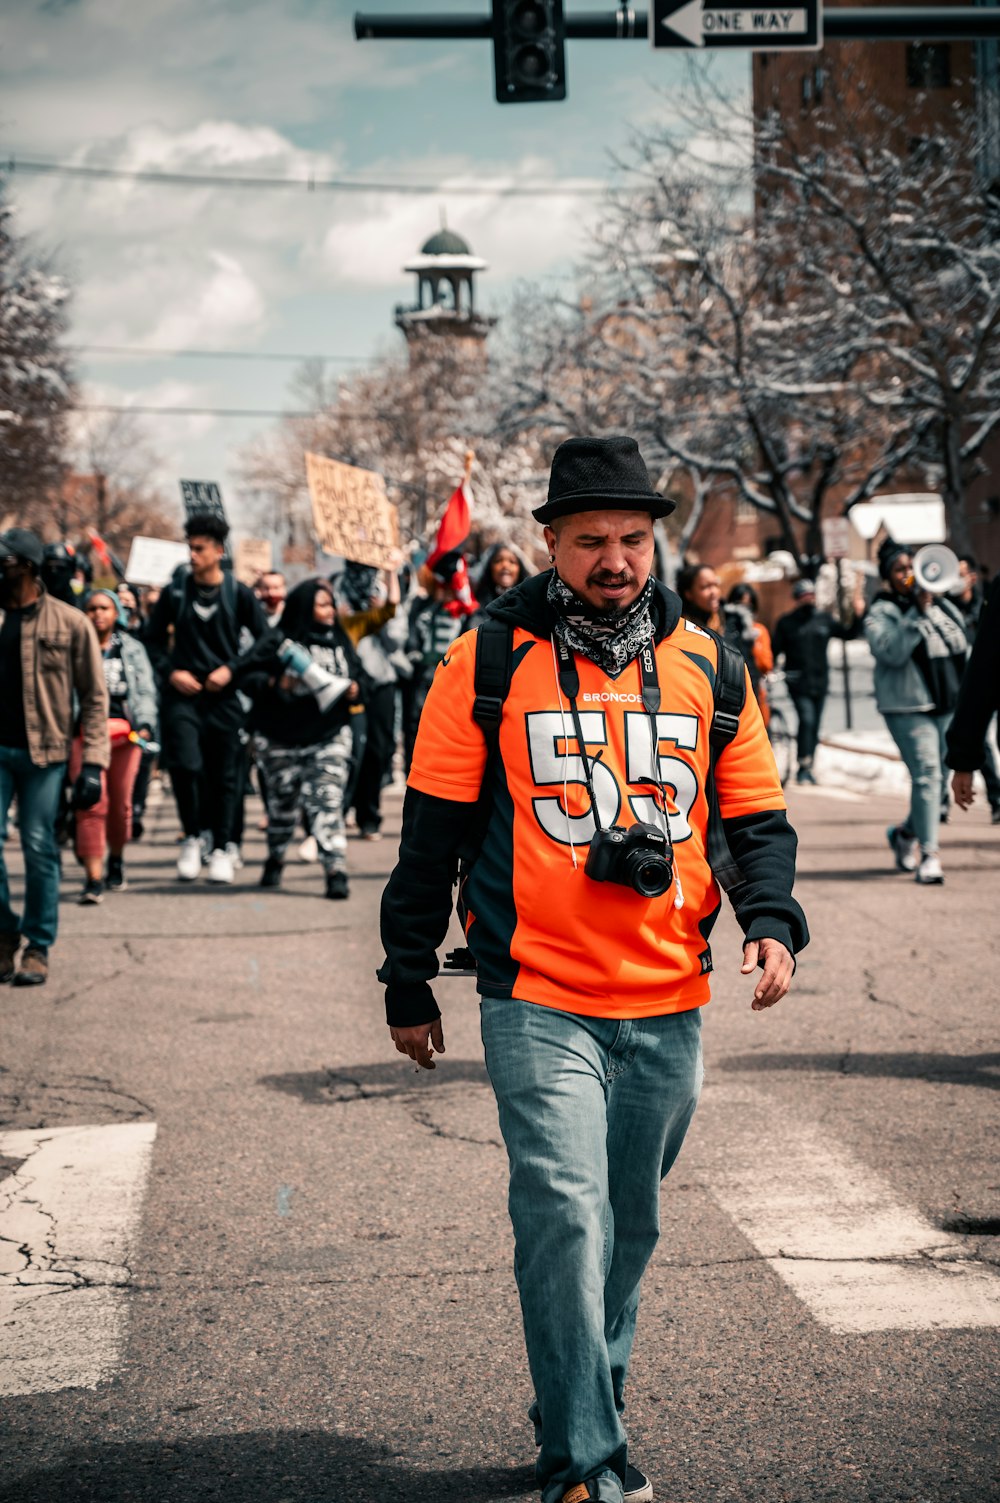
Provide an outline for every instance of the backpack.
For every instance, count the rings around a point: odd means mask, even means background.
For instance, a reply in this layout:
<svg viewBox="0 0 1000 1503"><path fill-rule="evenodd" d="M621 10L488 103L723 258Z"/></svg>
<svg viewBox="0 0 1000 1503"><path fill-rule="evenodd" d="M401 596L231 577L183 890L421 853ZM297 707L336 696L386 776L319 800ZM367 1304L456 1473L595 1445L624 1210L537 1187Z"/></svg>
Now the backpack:
<svg viewBox="0 0 1000 1503"><path fill-rule="evenodd" d="M483 733L487 748L487 759L475 812L469 828L469 836L459 854L457 912L465 928L464 888L466 880L482 844L492 808L492 772L498 752L500 726L513 672L513 626L490 616L478 627L474 673L475 697L472 714ZM725 833L715 785L715 768L720 754L736 736L746 696L746 664L741 650L712 630L706 629L718 647L718 663L713 694L714 713L709 731L710 760L706 790L709 812L706 846L710 866L719 887L731 897L745 879L732 854ZM452 973L474 973L475 967L470 950L460 949L448 953L443 969Z"/></svg>
<svg viewBox="0 0 1000 1503"><path fill-rule="evenodd" d="M242 650L241 637L242 629L237 622L237 582L230 569L223 569L219 600L221 609L220 620L228 637L231 648L231 656L235 657ZM176 571L168 587L173 610L173 619L175 626L185 611L191 609L193 597L193 577L189 568L184 572Z"/></svg>

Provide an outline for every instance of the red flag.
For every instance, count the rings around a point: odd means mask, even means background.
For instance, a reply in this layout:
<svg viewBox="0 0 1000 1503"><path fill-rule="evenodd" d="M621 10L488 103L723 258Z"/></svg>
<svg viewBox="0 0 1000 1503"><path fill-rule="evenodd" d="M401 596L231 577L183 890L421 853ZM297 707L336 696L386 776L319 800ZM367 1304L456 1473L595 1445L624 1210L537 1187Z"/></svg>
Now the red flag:
<svg viewBox="0 0 1000 1503"><path fill-rule="evenodd" d="M110 553L104 540L92 527L87 530L87 535L91 545L91 551L97 559L101 566L101 573L107 576L114 575L114 570Z"/></svg>
<svg viewBox="0 0 1000 1503"><path fill-rule="evenodd" d="M471 494L467 478L463 479L449 500L440 524L434 546L427 560L427 566L432 570L445 555L460 550L468 538L470 529Z"/></svg>
<svg viewBox="0 0 1000 1503"><path fill-rule="evenodd" d="M448 602L446 608L454 615L472 615L479 607L472 592L466 562L461 550L469 535L472 497L469 482L473 457L471 451L466 457L466 467L463 479L450 498L439 526L434 546L427 559L427 566L435 576L451 589L454 599Z"/></svg>

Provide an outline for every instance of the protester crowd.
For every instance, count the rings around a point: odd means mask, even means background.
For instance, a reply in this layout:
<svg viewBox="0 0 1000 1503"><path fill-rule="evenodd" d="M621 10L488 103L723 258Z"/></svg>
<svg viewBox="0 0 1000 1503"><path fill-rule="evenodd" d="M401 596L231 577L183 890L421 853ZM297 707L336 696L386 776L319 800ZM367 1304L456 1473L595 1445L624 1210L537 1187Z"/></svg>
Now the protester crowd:
<svg viewBox="0 0 1000 1503"><path fill-rule="evenodd" d="M289 590L282 572L268 569L251 589L231 572L225 520L208 513L187 518L189 557L163 589L126 583L94 588L87 556L16 527L2 535L0 676L0 981L43 983L56 930L62 843L83 868L79 902L93 905L126 886L128 843L142 837L151 776L168 778L182 831L175 872L179 882L232 883L241 865L246 795L256 786L264 807L267 853L258 881L265 890L280 887L292 843L321 866L325 896L336 901L349 897L347 821L363 840L380 839L383 795L398 756L408 772L421 714L437 665L460 636L481 625L497 600L535 572L532 563L509 541L494 542L469 575L462 551L443 545L386 571L350 561L331 577L308 578ZM814 761L829 684L828 643L864 635L874 656L876 702L912 780L911 807L887 832L894 863L924 885L943 881L938 833L949 806L947 768L956 770L956 804L965 809L973 797L972 773L982 771L994 822L1000 823L1000 760L986 729L997 706L997 588L988 611L974 560L960 560L960 582L949 597L915 587L912 550L887 538L879 552L880 589L869 603L859 583L845 619L817 607L815 581L802 577L792 586L793 606L767 630L753 586L739 582L724 601L718 573L705 564L684 565L675 579L684 614L694 625L715 631L740 650L767 725L769 677L779 667L797 716L797 782L815 783ZM15 802L26 871L23 913L12 909L1 849ZM976 688L960 696L967 657L980 631Z"/></svg>

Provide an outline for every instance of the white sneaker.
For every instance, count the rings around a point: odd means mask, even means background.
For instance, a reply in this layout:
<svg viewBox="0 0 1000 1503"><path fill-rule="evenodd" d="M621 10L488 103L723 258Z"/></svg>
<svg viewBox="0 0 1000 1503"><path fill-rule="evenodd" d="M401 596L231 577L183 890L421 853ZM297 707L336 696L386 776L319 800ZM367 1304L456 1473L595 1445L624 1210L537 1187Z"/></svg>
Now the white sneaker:
<svg viewBox="0 0 1000 1503"><path fill-rule="evenodd" d="M944 880L944 875L937 851L924 854L915 873L915 880L922 884L942 884Z"/></svg>
<svg viewBox="0 0 1000 1503"><path fill-rule="evenodd" d="M203 862L201 842L198 837L187 837L182 844L177 863L177 876L180 881L195 881L200 874Z"/></svg>
<svg viewBox="0 0 1000 1503"><path fill-rule="evenodd" d="M298 848L298 855L300 860L307 863L314 863L318 861L319 857L319 851L317 842L314 836L310 835L302 842Z"/></svg>
<svg viewBox="0 0 1000 1503"><path fill-rule="evenodd" d="M231 859L234 872L243 868L244 864L239 846L234 842L227 842L225 849L226 853Z"/></svg>
<svg viewBox="0 0 1000 1503"><path fill-rule="evenodd" d="M221 884L231 884L234 879L234 872L233 861L227 849L217 848L212 851L208 866L207 878L211 882Z"/></svg>

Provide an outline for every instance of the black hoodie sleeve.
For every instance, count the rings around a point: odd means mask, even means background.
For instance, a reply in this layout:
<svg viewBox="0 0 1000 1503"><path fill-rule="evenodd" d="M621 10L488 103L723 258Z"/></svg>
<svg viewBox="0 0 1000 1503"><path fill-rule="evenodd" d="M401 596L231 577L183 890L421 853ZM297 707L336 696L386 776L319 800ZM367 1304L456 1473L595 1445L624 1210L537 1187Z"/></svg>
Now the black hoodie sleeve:
<svg viewBox="0 0 1000 1503"><path fill-rule="evenodd" d="M1000 705L1000 580L995 580L979 624L975 642L961 682L958 702L947 736L947 765L954 770L975 771L982 767L985 754L985 739L990 719Z"/></svg>
<svg viewBox="0 0 1000 1503"><path fill-rule="evenodd" d="M143 640L157 679L161 685L167 682L171 670L169 629L174 623L174 602L171 588L167 585L161 592L146 623Z"/></svg>
<svg viewBox="0 0 1000 1503"><path fill-rule="evenodd" d="M744 875L745 882L729 894L735 914L747 940L776 939L796 955L808 944L809 935L804 913L792 895L795 872L797 837L784 811L773 810L748 814L723 820L723 826L733 856Z"/></svg>
<svg viewBox="0 0 1000 1503"><path fill-rule="evenodd" d="M438 974L437 950L445 939L452 911L452 890L457 871L457 852L467 832L473 805L440 799L411 788L405 794L399 859L383 894L381 909L381 938L387 958L376 975L386 985L386 1013L389 1026L413 1026L434 1021L441 1015L428 982Z"/></svg>

